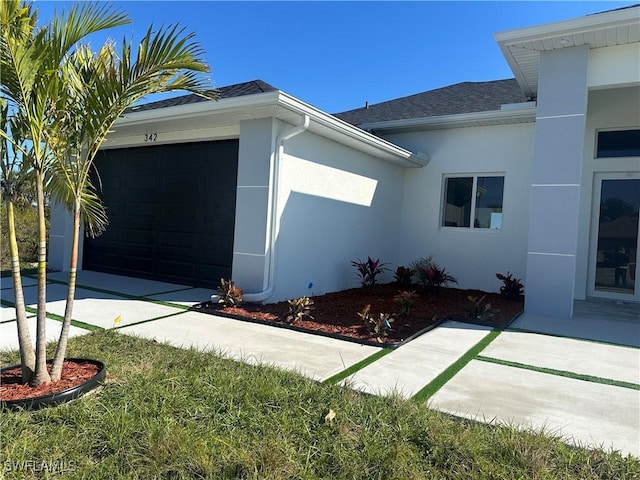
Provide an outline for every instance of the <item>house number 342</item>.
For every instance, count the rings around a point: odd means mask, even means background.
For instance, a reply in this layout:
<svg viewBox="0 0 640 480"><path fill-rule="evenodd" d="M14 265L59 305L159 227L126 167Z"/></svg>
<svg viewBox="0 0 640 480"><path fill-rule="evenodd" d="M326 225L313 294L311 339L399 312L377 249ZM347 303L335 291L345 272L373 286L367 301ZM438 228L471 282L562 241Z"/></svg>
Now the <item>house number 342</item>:
<svg viewBox="0 0 640 480"><path fill-rule="evenodd" d="M144 142L153 142L157 141L158 134L156 133L146 133L144 137Z"/></svg>

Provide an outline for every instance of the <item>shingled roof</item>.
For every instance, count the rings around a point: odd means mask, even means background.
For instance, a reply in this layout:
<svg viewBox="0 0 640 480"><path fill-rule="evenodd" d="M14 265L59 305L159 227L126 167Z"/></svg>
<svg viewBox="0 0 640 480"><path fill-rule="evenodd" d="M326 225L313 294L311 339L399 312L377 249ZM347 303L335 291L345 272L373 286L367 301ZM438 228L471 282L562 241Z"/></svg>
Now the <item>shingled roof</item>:
<svg viewBox="0 0 640 480"><path fill-rule="evenodd" d="M223 99L273 91L278 90L274 87L260 79L226 86L215 89L218 93L219 99ZM208 100L198 95L192 94L180 96L132 107L126 112L138 112L163 108L181 105L192 104Z"/></svg>
<svg viewBox="0 0 640 480"><path fill-rule="evenodd" d="M465 82L396 99L336 114L333 115L353 125L359 125L367 123L406 119L500 110L501 104L519 103L528 101L515 79L507 79L485 82Z"/></svg>

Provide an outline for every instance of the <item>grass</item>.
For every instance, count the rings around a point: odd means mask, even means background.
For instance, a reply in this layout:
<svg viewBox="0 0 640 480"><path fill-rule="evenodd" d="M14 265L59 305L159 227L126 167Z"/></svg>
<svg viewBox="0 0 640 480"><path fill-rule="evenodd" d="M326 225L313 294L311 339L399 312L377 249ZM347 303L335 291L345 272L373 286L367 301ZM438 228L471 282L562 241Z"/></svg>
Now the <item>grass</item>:
<svg viewBox="0 0 640 480"><path fill-rule="evenodd" d="M63 478L109 479L114 478L149 479L243 478L248 479L476 479L631 479L640 476L640 461L629 456L567 446L551 435L459 420L428 409L425 404L396 397L365 396L332 384L315 382L293 373L235 362L210 353L179 349L105 330L70 340L69 356L83 356L104 359L110 372L106 384L100 391L64 406L34 412L0 412L0 478L47 478L33 468L45 461L68 469ZM16 353L3 354L3 364L17 362ZM333 422L324 421L330 408L337 414ZM30 467L19 471L9 469L19 465Z"/></svg>

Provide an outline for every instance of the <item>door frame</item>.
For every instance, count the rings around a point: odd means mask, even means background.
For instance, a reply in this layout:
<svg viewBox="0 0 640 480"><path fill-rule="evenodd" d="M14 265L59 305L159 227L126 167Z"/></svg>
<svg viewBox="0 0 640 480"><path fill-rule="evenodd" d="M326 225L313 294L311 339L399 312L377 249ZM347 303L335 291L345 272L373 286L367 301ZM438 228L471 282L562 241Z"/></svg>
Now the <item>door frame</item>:
<svg viewBox="0 0 640 480"><path fill-rule="evenodd" d="M600 216L600 206L602 183L605 180L620 180L631 179L640 180L640 172L600 172L594 173L592 199L592 211L590 223L590 235L588 265L587 294L588 297L630 302L640 302L640 276L636 270L634 284L634 293L630 294L599 290L596 290L595 285L598 243L599 224ZM639 223L637 242L640 243L640 225ZM636 263L640 260L636 252Z"/></svg>

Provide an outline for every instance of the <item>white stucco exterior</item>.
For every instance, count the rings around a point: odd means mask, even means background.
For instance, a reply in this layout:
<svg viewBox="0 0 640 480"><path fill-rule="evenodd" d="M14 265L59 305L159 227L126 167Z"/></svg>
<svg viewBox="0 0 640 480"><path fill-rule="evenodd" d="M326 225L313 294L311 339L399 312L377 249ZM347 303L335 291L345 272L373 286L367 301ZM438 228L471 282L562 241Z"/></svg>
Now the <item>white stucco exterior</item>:
<svg viewBox="0 0 640 480"><path fill-rule="evenodd" d="M475 288L496 292L500 285L494 274L509 272L522 279L526 272L526 248L528 227L529 191L533 151L534 123L450 129L387 135L387 139L406 148L424 151L430 158L429 165L420 169L406 169L404 173L404 192L401 219L399 262L406 265L421 257L432 255L437 264L446 268L457 280L460 288ZM441 220L445 174L491 174L504 175L503 229L497 230L442 227Z"/></svg>
<svg viewBox="0 0 640 480"><path fill-rule="evenodd" d="M640 6L569 21L495 34L500 46L524 94L533 101L494 111L435 117L402 119L355 127L280 91L140 112L119 121L104 148L142 147L149 132L157 133L158 143L178 143L239 138L237 187L232 270L236 285L263 301L273 301L334 291L358 285L352 260L378 257L392 269L430 255L459 281L458 287L497 291L501 285L494 274L510 272L524 280L528 311L563 318L571 317L573 300L590 298L593 284L595 225L599 205L594 196L597 181L604 174L640 176L640 157L594 158L598 130L640 129L640 45L636 15ZM504 176L502 229L444 227L442 220L445 179L449 175ZM58 208L53 211L49 264L63 270L68 257L68 222Z"/></svg>

